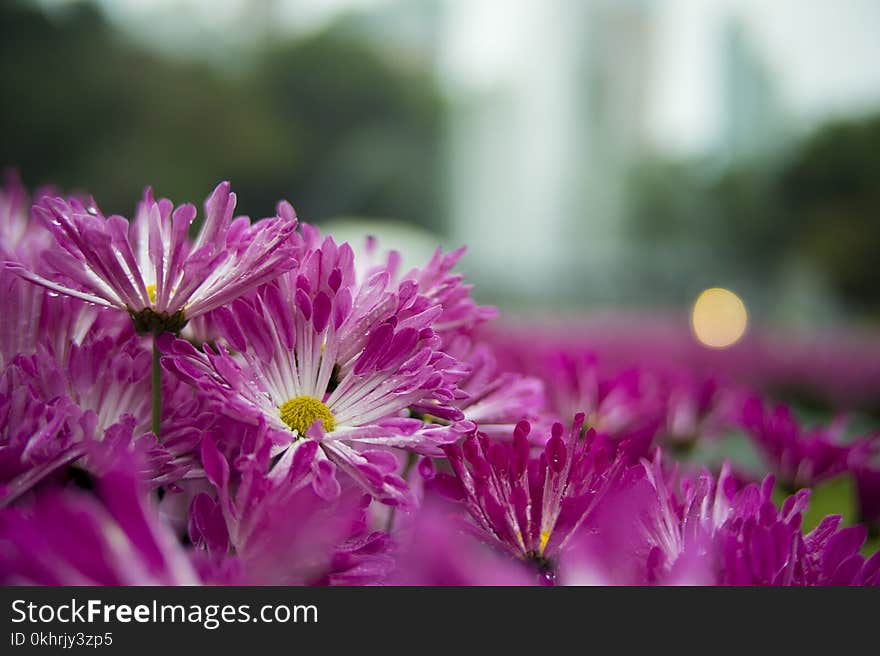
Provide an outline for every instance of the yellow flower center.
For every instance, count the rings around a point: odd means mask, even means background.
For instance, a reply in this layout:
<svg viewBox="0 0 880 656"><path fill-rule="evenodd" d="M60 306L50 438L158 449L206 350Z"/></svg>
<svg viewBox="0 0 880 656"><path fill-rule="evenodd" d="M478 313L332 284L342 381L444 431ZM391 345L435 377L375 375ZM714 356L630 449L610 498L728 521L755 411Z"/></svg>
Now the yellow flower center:
<svg viewBox="0 0 880 656"><path fill-rule="evenodd" d="M540 546L541 554L543 554L551 535L551 531L547 530L541 531L540 540Z"/></svg>
<svg viewBox="0 0 880 656"><path fill-rule="evenodd" d="M283 422L300 435L304 435L307 430L316 420L321 419L325 432L332 432L335 427L335 421L333 415L325 404L311 396L299 396L285 401L280 408L280 416Z"/></svg>
<svg viewBox="0 0 880 656"><path fill-rule="evenodd" d="M150 302L155 304L156 300L156 284L151 284L146 286L146 288Z"/></svg>

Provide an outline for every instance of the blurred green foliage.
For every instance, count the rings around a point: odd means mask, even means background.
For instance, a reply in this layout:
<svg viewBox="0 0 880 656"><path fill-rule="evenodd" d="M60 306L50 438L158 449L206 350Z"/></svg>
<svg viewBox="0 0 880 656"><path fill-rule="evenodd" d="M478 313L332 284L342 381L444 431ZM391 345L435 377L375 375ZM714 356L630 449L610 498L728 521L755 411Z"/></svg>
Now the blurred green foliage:
<svg viewBox="0 0 880 656"><path fill-rule="evenodd" d="M877 274L877 259L880 252L880 114L859 122L837 123L827 126L806 142L796 157L779 175L778 188L789 225L800 228L792 245L828 273L837 291L846 299L860 308L880 315L880 279Z"/></svg>
<svg viewBox="0 0 880 656"><path fill-rule="evenodd" d="M708 262L719 279L744 270L756 287L775 279L794 261L808 264L856 314L880 317L880 287L875 260L880 248L880 115L826 125L778 156L744 160L722 167L710 162L646 161L636 167L632 179L632 200L629 224L634 239L650 242L691 240L712 252Z"/></svg>
<svg viewBox="0 0 880 656"><path fill-rule="evenodd" d="M805 534L811 531L828 515L842 515L841 526L849 526L855 524L858 520L858 501L855 483L849 474L845 474L832 479L815 485L810 489L809 506L803 517L803 530ZM786 498L795 491L782 489L778 484L773 491L774 502L781 508Z"/></svg>
<svg viewBox="0 0 880 656"><path fill-rule="evenodd" d="M334 26L303 39L268 43L240 73L227 75L205 64L160 56L127 42L89 3L76 3L50 18L28 4L0 3L0 70L4 91L0 114L0 165L18 166L26 185L52 183L68 190L88 190L104 211L130 214L146 183L176 202L200 202L220 179L230 179L239 198L239 211L259 217L271 214L279 197L291 199L303 220L313 221L339 214L389 216L437 229L443 228L442 185L438 184L443 105L428 72L405 70L382 58L371 45Z"/></svg>

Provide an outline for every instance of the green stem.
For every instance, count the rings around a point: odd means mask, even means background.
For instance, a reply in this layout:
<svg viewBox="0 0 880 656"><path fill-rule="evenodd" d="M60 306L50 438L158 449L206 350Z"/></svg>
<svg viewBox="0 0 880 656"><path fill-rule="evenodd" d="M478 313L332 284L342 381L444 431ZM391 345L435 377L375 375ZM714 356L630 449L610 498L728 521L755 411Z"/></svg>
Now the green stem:
<svg viewBox="0 0 880 656"><path fill-rule="evenodd" d="M401 477L406 481L412 468L418 460L418 455L412 452L407 452L407 460L404 468L402 472Z"/></svg>
<svg viewBox="0 0 880 656"><path fill-rule="evenodd" d="M409 473L419 458L415 453L409 452L407 455L407 460L401 476L404 480L408 480ZM385 529L387 533L391 532L393 528L396 508L392 506L390 509Z"/></svg>
<svg viewBox="0 0 880 656"><path fill-rule="evenodd" d="M162 410L162 404L161 381L162 377L160 359L161 355L157 343L158 335L154 333L153 337L152 354L152 430L158 441L160 437Z"/></svg>

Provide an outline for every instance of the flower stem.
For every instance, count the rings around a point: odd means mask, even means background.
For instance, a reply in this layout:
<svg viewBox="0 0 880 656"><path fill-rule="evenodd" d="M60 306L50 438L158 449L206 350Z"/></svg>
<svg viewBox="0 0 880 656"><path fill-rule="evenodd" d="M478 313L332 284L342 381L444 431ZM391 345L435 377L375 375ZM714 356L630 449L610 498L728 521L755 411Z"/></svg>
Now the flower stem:
<svg viewBox="0 0 880 656"><path fill-rule="evenodd" d="M152 353L152 430L159 442L160 438L161 422L162 412L162 402L161 381L162 377L160 359L161 355L157 344L158 336L155 332L153 336Z"/></svg>
<svg viewBox="0 0 880 656"><path fill-rule="evenodd" d="M407 455L407 460L401 475L403 479L408 481L409 474L412 468L419 458L415 453L409 452ZM388 534L393 530L396 511L396 508L392 506L390 509L385 529Z"/></svg>

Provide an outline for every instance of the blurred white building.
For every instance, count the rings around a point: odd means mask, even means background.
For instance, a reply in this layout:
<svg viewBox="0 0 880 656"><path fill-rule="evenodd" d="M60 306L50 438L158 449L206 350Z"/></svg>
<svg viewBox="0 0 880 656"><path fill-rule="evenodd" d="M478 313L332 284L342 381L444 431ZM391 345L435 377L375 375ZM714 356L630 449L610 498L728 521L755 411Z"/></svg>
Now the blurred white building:
<svg viewBox="0 0 880 656"><path fill-rule="evenodd" d="M442 2L446 18L440 38L438 65L453 105L449 158L453 241L470 244L473 274L496 295L551 305L614 302L633 295L626 285L632 273L661 262L666 269L701 257L679 242L673 251L640 252L627 243L623 225L625 177L631 164L646 153L707 159L718 164L774 153L795 136L844 109L851 113L880 104L880 3L863 0L775 0L769 3L756 0L522 0L514 5L500 0Z"/></svg>
<svg viewBox="0 0 880 656"><path fill-rule="evenodd" d="M473 268L502 296L528 297L553 304L574 297L602 298L624 253L619 221L623 173L633 154L640 150L655 3L626 0L524 0L514 12L506 2L462 2L449 2L439 61L442 78L454 103L449 149L453 239L471 245L471 260L479 264Z"/></svg>

